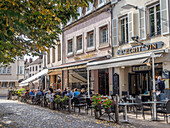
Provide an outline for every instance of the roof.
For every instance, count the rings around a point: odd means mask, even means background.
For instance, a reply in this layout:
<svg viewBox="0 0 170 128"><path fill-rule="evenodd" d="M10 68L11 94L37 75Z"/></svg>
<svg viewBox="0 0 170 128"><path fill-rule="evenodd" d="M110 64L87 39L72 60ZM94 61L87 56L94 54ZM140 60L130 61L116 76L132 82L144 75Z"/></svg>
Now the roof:
<svg viewBox="0 0 170 128"><path fill-rule="evenodd" d="M36 60L31 63L28 64L31 65L39 64L43 63L43 59L41 59L37 58Z"/></svg>

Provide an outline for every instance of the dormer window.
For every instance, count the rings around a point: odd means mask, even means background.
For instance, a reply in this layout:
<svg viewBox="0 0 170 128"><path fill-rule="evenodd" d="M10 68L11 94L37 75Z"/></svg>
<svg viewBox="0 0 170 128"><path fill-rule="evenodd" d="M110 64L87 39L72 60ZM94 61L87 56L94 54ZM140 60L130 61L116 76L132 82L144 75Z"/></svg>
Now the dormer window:
<svg viewBox="0 0 170 128"><path fill-rule="evenodd" d="M77 10L77 13L79 13L79 16L76 18L80 19L82 15L82 8L80 6Z"/></svg>
<svg viewBox="0 0 170 128"><path fill-rule="evenodd" d="M98 0L98 7L100 7L104 5L106 1L107 0Z"/></svg>

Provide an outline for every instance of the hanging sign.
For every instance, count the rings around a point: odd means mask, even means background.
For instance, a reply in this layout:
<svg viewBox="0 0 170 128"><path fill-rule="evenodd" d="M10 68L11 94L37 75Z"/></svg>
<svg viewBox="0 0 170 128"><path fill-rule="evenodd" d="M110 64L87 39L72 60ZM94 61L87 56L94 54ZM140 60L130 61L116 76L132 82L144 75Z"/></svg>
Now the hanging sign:
<svg viewBox="0 0 170 128"><path fill-rule="evenodd" d="M146 44L133 47L125 49L119 50L117 52L118 55L125 55L129 54L136 53L140 52L153 50L162 48L164 46L164 42L160 41L161 42L150 43Z"/></svg>

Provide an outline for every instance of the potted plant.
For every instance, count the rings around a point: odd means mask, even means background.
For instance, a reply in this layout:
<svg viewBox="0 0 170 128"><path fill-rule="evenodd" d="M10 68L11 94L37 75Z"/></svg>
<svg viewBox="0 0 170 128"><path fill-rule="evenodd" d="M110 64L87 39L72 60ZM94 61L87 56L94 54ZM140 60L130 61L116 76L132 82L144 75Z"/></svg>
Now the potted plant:
<svg viewBox="0 0 170 128"><path fill-rule="evenodd" d="M61 100L61 107L64 108L65 106L66 104L67 106L68 101L67 103L68 99L68 97L65 95Z"/></svg>
<svg viewBox="0 0 170 128"><path fill-rule="evenodd" d="M97 120L99 116L98 115L99 112L101 116L101 106L102 104L101 95L97 93L92 97L91 98L92 102L92 106L94 109L95 117Z"/></svg>
<svg viewBox="0 0 170 128"><path fill-rule="evenodd" d="M54 101L57 105L57 109L59 109L60 106L59 106L61 102L61 97L58 95L56 95L56 99L55 97Z"/></svg>
<svg viewBox="0 0 170 128"><path fill-rule="evenodd" d="M103 101L103 104L102 102L104 109L105 107L105 112L107 113L111 113L111 107L115 102L114 101L110 99L107 99Z"/></svg>

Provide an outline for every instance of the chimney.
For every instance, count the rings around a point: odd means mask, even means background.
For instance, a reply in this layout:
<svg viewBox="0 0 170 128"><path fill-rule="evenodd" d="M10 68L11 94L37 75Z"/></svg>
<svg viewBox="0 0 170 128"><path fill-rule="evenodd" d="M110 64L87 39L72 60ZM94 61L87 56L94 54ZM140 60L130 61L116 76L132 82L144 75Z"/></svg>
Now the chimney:
<svg viewBox="0 0 170 128"><path fill-rule="evenodd" d="M32 63L32 58L31 59L30 57L29 62Z"/></svg>

